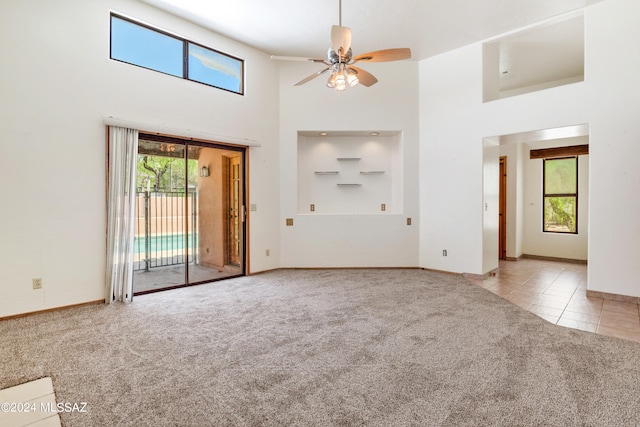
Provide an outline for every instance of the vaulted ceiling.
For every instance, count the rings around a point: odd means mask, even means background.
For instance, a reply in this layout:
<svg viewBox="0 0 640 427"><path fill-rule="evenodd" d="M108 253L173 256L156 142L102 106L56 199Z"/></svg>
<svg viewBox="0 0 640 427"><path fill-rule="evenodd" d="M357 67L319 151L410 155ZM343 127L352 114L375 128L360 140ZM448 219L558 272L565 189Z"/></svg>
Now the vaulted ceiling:
<svg viewBox="0 0 640 427"><path fill-rule="evenodd" d="M577 10L602 0L342 0L342 24L352 28L354 52L362 53L374 50L398 47L410 47L415 59L422 59ZM216 32L274 55L312 57L323 57L329 45L331 26L339 23L339 0L141 0L157 7L191 20Z"/></svg>

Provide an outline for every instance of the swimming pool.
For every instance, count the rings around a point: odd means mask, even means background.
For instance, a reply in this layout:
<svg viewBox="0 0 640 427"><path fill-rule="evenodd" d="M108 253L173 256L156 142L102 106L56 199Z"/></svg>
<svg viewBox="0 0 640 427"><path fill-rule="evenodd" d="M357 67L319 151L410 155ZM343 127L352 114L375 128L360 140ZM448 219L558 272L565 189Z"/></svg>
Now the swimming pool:
<svg viewBox="0 0 640 427"><path fill-rule="evenodd" d="M174 234L156 235L150 236L148 240L149 248L151 252L170 251L174 251L178 252L185 249L185 236L184 232L179 234ZM147 239L144 236L134 237L134 254L144 254L146 250ZM188 234L190 247L197 247L198 242L198 238L197 234Z"/></svg>

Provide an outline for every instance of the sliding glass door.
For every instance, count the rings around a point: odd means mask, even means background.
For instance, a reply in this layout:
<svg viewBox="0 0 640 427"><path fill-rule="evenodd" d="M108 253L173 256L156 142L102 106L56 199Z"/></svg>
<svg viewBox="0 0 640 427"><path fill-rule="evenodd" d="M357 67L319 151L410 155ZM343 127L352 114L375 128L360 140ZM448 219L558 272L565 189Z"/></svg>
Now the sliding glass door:
<svg viewBox="0 0 640 427"><path fill-rule="evenodd" d="M139 142L137 186L138 190L137 217L135 233L134 288L135 294L213 281L245 274L244 169L244 150L240 148L182 140L154 135L141 134Z"/></svg>

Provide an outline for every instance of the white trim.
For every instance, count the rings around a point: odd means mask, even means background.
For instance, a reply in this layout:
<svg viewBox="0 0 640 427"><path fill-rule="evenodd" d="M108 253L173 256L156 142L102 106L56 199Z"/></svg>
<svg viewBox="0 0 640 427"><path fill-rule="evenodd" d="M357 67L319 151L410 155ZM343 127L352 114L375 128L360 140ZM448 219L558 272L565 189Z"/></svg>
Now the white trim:
<svg viewBox="0 0 640 427"><path fill-rule="evenodd" d="M118 118L111 116L107 116L103 118L105 125L122 127L125 128L135 129L141 132L149 132L198 139L208 140L214 142L218 142L250 147L260 147L261 143L257 141L246 138L219 135L190 129L178 129L154 124L137 122Z"/></svg>

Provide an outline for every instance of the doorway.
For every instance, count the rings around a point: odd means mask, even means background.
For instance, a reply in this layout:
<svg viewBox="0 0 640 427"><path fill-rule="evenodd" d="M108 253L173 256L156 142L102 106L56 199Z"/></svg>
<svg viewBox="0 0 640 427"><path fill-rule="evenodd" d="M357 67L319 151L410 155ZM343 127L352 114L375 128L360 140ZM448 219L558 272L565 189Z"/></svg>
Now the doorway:
<svg viewBox="0 0 640 427"><path fill-rule="evenodd" d="M543 225L543 177L542 160L533 158L530 151L589 145L589 124L580 124L558 128L543 129L505 135L485 137L483 141L484 155L483 164L487 173L483 190L488 209L488 219L485 223L484 230L483 248L488 256L483 259L483 274L498 268L498 260L505 256L507 260L517 260L522 257L533 256L566 260L587 261L588 251L589 155L579 155L579 193L578 206L580 221L578 233L570 236L561 233L541 232ZM508 184L500 184L507 168ZM500 159L501 155L507 157L501 171ZM500 208L500 194L506 195Z"/></svg>
<svg viewBox="0 0 640 427"><path fill-rule="evenodd" d="M137 196L135 234L134 277L133 285L134 295L203 283L244 275L246 270L245 261L245 149L240 147L140 133L139 138L137 180ZM234 236L233 245L229 244L231 228Z"/></svg>

